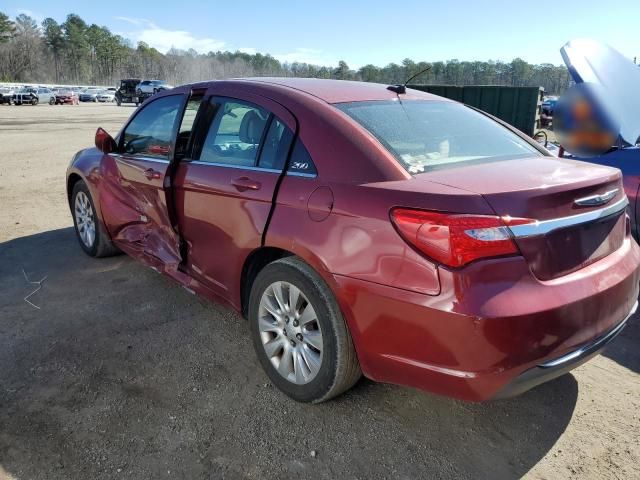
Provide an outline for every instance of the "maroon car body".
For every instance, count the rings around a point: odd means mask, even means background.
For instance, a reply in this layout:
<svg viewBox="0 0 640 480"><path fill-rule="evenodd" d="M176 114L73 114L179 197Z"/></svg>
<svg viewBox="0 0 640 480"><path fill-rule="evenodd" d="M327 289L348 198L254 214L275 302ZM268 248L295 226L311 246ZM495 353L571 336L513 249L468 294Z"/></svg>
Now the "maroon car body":
<svg viewBox="0 0 640 480"><path fill-rule="evenodd" d="M126 125L114 142L103 131L96 137L99 147L78 152L66 173L70 196L75 182L84 179L94 200L98 223L118 248L169 276L196 294L224 303L245 315L254 273L275 258L293 254L311 266L332 290L349 329L362 372L373 380L411 386L448 396L477 401L516 394L566 372L594 355L622 329L638 298L640 250L629 234L625 194L618 169L556 158L521 136L537 152L526 157L487 162L467 162L411 174L376 136L339 106L359 102L438 102L449 100L411 90L401 96L378 84L300 79L247 79L192 84L161 93L134 112L133 118L167 95L201 101L193 130L210 128L206 105L210 97L243 100L273 113L305 146L318 172L309 172L211 164L182 156L181 136L175 133L169 145L151 145L146 150L168 156L166 161L119 151ZM419 236L438 233L439 226L411 232L414 211L459 218L452 214L473 215L472 220L490 218L508 224L507 252L473 258L459 266L448 266L424 253ZM198 134L190 132L190 145L198 144ZM613 192L606 202L597 200L606 192Z"/></svg>
<svg viewBox="0 0 640 480"><path fill-rule="evenodd" d="M79 98L77 93L70 90L60 90L55 93L55 103L61 105L65 104L78 105L79 103Z"/></svg>

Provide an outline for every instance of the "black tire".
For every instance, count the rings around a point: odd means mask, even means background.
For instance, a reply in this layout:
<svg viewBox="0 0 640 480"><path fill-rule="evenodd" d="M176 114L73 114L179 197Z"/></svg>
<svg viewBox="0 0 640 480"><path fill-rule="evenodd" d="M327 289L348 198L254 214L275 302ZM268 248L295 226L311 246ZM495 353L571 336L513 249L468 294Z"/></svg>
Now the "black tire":
<svg viewBox="0 0 640 480"><path fill-rule="evenodd" d="M97 217L93 199L89 190L85 182L81 180L75 183L72 191L71 200L71 209L76 235L81 247L86 254L93 257L106 257L115 255L121 252L113 244L110 238ZM87 246L82 239L79 232L75 211L76 197L82 191L88 198L92 211L95 224L95 238L91 246Z"/></svg>
<svg viewBox="0 0 640 480"><path fill-rule="evenodd" d="M34 106L38 105L39 101L40 100L36 97L35 96L32 100L31 104Z"/></svg>
<svg viewBox="0 0 640 480"><path fill-rule="evenodd" d="M55 103L55 97L51 97L49 101L49 105L54 105Z"/></svg>
<svg viewBox="0 0 640 480"><path fill-rule="evenodd" d="M307 264L297 257L287 257L269 264L259 273L252 286L249 303L249 319L252 338L256 354L263 368L273 383L281 390L296 401L316 403L323 402L343 393L354 385L361 376L360 367L348 328L333 294L322 278ZM314 308L322 334L322 358L319 371L308 383L300 385L288 380L279 373L267 355L264 349L258 324L260 301L264 292L269 286L278 281L285 281L297 287L307 298Z"/></svg>

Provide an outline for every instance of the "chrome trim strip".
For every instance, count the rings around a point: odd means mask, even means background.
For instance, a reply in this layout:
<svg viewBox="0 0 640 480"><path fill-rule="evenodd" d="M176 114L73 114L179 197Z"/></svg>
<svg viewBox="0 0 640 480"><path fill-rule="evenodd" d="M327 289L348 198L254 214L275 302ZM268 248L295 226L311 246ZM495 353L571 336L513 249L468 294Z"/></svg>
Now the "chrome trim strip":
<svg viewBox="0 0 640 480"><path fill-rule="evenodd" d="M191 164L209 166L213 166L227 168L232 168L246 170L276 173L280 174L282 171L278 169L250 166L242 166L238 165L228 164L217 162L209 162L198 160L189 160L184 163ZM317 175L313 174L309 174L301 172L295 172L287 171L286 174L288 176L293 176L309 178L316 178Z"/></svg>
<svg viewBox="0 0 640 480"><path fill-rule="evenodd" d="M626 208L628 204L628 200L626 196L624 198L611 205L601 209L570 216L536 222L529 224L515 225L509 227L514 237L520 238L538 235L543 235L555 230L597 220L618 213Z"/></svg>
<svg viewBox="0 0 640 480"><path fill-rule="evenodd" d="M574 200L574 204L578 206L596 206L603 205L610 201L616 195L619 190L618 188L606 192L602 194L598 194Z"/></svg>
<svg viewBox="0 0 640 480"><path fill-rule="evenodd" d="M168 160L151 157L143 156L126 156L122 154L116 153L109 153L108 155L114 158L116 158L135 161L135 160L139 160L148 162L152 162L165 164L169 164L171 162Z"/></svg>
<svg viewBox="0 0 640 480"><path fill-rule="evenodd" d="M258 171L276 173L281 173L281 170L261 167L235 165L216 162L209 162L197 160L193 160L189 161L185 161L186 164L191 164L209 166L213 166L227 168L231 168L245 170Z"/></svg>
<svg viewBox="0 0 640 480"><path fill-rule="evenodd" d="M286 174L287 176L291 176L307 178L316 178L317 176L316 174L312 174L301 172L297 172L287 171Z"/></svg>
<svg viewBox="0 0 640 480"><path fill-rule="evenodd" d="M637 311L638 305L638 301L636 301L629 313L619 324L602 337L598 338L593 342L554 360L537 365L541 368L550 368L562 365L590 352L597 350L601 346L603 346L615 337L626 325L629 318Z"/></svg>

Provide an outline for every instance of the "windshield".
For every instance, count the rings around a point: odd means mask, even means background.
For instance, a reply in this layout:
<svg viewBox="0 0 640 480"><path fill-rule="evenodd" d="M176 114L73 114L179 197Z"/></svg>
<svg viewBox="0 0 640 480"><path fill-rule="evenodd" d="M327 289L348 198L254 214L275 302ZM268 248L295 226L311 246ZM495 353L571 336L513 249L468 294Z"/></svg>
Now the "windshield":
<svg viewBox="0 0 640 480"><path fill-rule="evenodd" d="M481 162L543 155L537 149L501 125L482 114L460 104L452 102L426 101L406 101L391 100L385 101L355 102L335 105L357 121L375 136L399 161L411 173L418 173L437 168L443 168L463 162Z"/></svg>

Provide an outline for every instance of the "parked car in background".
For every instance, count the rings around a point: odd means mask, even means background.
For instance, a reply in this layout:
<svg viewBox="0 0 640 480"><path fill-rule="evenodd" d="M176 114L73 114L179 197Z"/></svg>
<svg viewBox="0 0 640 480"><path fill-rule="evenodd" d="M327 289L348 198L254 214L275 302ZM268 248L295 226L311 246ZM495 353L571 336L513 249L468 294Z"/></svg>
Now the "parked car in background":
<svg viewBox="0 0 640 480"><path fill-rule="evenodd" d="M115 102L115 95L113 91L105 90L101 90L96 96L97 101L102 103L109 102Z"/></svg>
<svg viewBox="0 0 640 480"><path fill-rule="evenodd" d="M82 102L97 102L97 95L102 92L102 89L96 88L88 88L83 91L79 93L79 100Z"/></svg>
<svg viewBox="0 0 640 480"><path fill-rule="evenodd" d="M55 95L55 104L66 104L79 105L79 99L77 93L72 90L66 89L60 89Z"/></svg>
<svg viewBox="0 0 640 480"><path fill-rule="evenodd" d="M640 93L637 88L640 83L640 68L613 48L593 41L581 40L567 43L561 50L562 56L574 81L578 84L586 82L599 88L591 91L593 95L591 100L600 106L620 128L620 133L616 143L610 150L602 155L587 157L560 151L560 156L618 168L622 171L624 190L630 202L629 211L632 232L636 239L640 241L640 117Z"/></svg>
<svg viewBox="0 0 640 480"><path fill-rule="evenodd" d="M115 94L116 102L119 107L122 103L135 103L136 107L141 101L140 97L136 91L136 86L140 83L140 79L123 79L120 81L120 85Z"/></svg>
<svg viewBox="0 0 640 480"><path fill-rule="evenodd" d="M124 251L205 298L223 301L247 317L258 360L274 384L297 401L321 402L349 389L363 373L373 380L407 385L458 398L477 401L514 395L561 375L591 358L621 332L637 305L640 249L630 236L620 172L611 168L556 158L524 134L462 104L414 90L371 83L293 78L223 80L182 86L150 97L130 118L115 139L101 129L96 132L95 146L76 153L66 173L68 198L80 246L88 255L98 257ZM601 204L590 200L611 191Z"/></svg>
<svg viewBox="0 0 640 480"><path fill-rule="evenodd" d="M553 96L551 97L546 97L543 101L541 107L541 126L545 127L551 124L553 119L553 115L554 109L558 101L558 97Z"/></svg>
<svg viewBox="0 0 640 480"><path fill-rule="evenodd" d="M37 105L40 103L47 103L51 105L55 104L55 94L50 89L42 87L27 87L29 88L24 88L14 93L12 100L15 105Z"/></svg>
<svg viewBox="0 0 640 480"><path fill-rule="evenodd" d="M161 91L166 90L173 88L172 86L161 80L143 80L137 85L136 89L137 95L146 94L154 94Z"/></svg>
<svg viewBox="0 0 640 480"><path fill-rule="evenodd" d="M0 105L5 104L11 104L13 99L13 96L15 92L15 89L11 87L4 87L0 88Z"/></svg>

